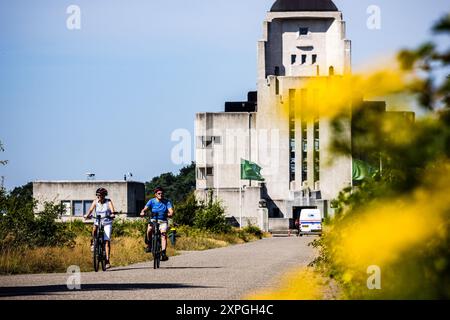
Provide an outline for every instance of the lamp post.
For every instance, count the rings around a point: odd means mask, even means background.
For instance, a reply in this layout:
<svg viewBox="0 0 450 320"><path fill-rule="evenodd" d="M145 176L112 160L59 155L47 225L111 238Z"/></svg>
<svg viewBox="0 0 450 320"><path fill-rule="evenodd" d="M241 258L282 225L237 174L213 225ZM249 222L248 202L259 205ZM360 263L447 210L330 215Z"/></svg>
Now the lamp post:
<svg viewBox="0 0 450 320"><path fill-rule="evenodd" d="M241 230L242 228L242 202L243 204L242 197L242 190L246 188L246 185L242 185L244 186L239 186L239 198L240 214L240 219L239 223Z"/></svg>

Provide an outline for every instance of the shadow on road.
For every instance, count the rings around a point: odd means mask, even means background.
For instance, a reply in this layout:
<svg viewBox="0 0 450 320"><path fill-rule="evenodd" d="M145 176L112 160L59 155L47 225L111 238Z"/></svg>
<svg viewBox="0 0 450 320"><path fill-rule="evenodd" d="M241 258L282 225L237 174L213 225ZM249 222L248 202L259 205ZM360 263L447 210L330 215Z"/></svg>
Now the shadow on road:
<svg viewBox="0 0 450 320"><path fill-rule="evenodd" d="M161 267L161 269L220 269L224 267L222 267Z"/></svg>
<svg viewBox="0 0 450 320"><path fill-rule="evenodd" d="M161 289L199 288L214 288L216 287L202 286L198 286L182 284L160 283L120 283L118 284L106 283L100 284L81 284L81 290L69 290L66 285L48 285L40 286L6 287L0 287L0 297L32 296L33 295L49 295L61 293L70 293L94 291L129 291L138 290Z"/></svg>
<svg viewBox="0 0 450 320"><path fill-rule="evenodd" d="M153 266L148 266L150 267L140 267L122 268L118 267L118 268L111 269L107 272L131 271L129 270L141 270L145 269L152 270L154 269ZM164 270L165 269L220 269L224 267L161 267L160 269Z"/></svg>

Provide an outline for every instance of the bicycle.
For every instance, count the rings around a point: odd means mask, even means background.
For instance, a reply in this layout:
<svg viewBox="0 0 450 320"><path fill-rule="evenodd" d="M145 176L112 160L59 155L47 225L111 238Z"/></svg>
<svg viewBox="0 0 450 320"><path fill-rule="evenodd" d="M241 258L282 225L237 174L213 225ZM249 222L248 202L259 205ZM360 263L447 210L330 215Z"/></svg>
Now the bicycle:
<svg viewBox="0 0 450 320"><path fill-rule="evenodd" d="M95 236L94 237L94 245L93 260L94 268L95 272L98 272L100 263L101 263L103 272L104 271L106 271L106 248L104 238L104 226L102 222L102 217L99 215L95 218L98 224L98 225Z"/></svg>
<svg viewBox="0 0 450 320"><path fill-rule="evenodd" d="M152 247L151 254L152 252L154 270L155 269L160 268L160 264L162 252L161 236L160 227L158 220L152 221L154 219L150 219L150 223L152 226L152 231L153 229L151 243ZM148 244L148 240L147 231L146 229L145 236L145 243Z"/></svg>

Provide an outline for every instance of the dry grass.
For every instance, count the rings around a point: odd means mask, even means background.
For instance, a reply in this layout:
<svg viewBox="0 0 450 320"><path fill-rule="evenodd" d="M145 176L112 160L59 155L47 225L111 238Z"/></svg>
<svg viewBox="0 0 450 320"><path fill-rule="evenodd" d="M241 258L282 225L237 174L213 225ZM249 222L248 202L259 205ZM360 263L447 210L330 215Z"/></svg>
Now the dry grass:
<svg viewBox="0 0 450 320"><path fill-rule="evenodd" d="M79 236L74 247L45 247L26 250L22 249L13 249L5 250L0 252L0 274L39 273L66 272L68 267L74 265L79 266L82 271L93 271L92 258L92 254L90 250L90 238L85 236ZM129 237L119 237L112 240L111 255L111 264L114 266L124 266L129 264L151 260L151 255L144 252L144 244L141 238ZM169 256L175 255L175 250L169 246L167 250Z"/></svg>
<svg viewBox="0 0 450 320"><path fill-rule="evenodd" d="M90 236L83 234L78 236L74 246L70 247L44 247L31 249L15 248L0 251L0 274L48 273L59 272L65 272L69 266L75 265L80 267L81 271L93 271L92 258L92 254L90 250ZM233 244L237 244L260 239L252 234L239 234L237 231L229 234L215 234L196 230L177 238L176 246L174 248L168 240L167 255L172 256L178 254L176 250L185 251L197 251L223 247ZM124 266L135 263L152 260L151 254L144 252L144 243L142 237L137 234L136 235L117 237L113 238L111 250L111 262L112 266Z"/></svg>
<svg viewBox="0 0 450 320"><path fill-rule="evenodd" d="M175 245L176 250L180 250L185 251L190 250L199 251L228 246L229 244L227 242L210 238L196 237L184 237L177 239L176 246Z"/></svg>

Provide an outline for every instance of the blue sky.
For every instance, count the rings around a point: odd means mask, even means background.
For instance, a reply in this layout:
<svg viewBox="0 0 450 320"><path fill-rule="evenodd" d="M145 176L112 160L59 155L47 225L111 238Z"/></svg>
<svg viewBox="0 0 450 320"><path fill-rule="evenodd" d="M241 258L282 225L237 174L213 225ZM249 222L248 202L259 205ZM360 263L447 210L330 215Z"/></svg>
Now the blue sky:
<svg viewBox="0 0 450 320"><path fill-rule="evenodd" d="M122 179L124 172L133 172L135 180L146 181L163 172L176 171L181 167L171 162L171 150L176 143L171 141L171 133L177 128L186 128L193 134L195 112L222 111L224 102L245 99L247 91L256 89L256 44L262 33L262 21L274 0L177 0L167 1L145 0L28 0L0 0L0 138L6 150L0 158L9 160L8 166L0 167L0 176L5 176L5 185L8 189L36 180L85 179L85 172L95 172L98 179ZM353 41L353 67L362 66L380 56L388 55L403 47L412 47L430 38L430 25L450 8L447 0L412 1L404 0L335 0L347 23L347 37ZM381 10L381 30L370 30L365 26L368 16L366 12L368 5L378 5ZM81 30L66 29L67 7L74 4L81 8ZM442 45L448 45L448 39L439 37L435 39Z"/></svg>

